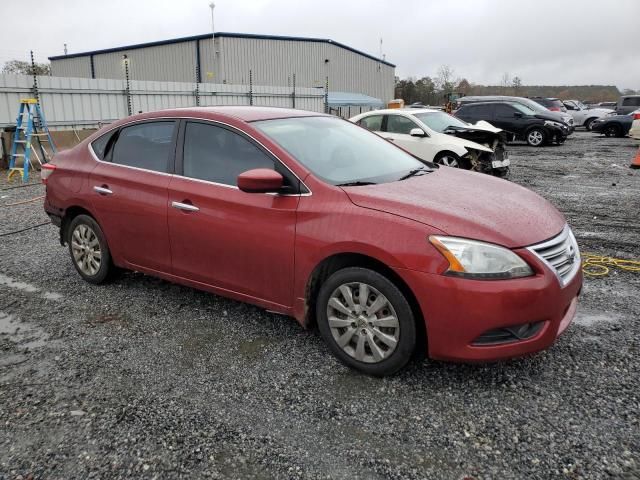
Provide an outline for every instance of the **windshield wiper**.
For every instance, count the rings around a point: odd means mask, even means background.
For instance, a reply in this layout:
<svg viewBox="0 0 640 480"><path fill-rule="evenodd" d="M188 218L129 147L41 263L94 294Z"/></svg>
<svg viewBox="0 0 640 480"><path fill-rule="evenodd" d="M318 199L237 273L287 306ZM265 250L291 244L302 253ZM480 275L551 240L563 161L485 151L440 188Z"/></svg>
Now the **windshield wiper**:
<svg viewBox="0 0 640 480"><path fill-rule="evenodd" d="M405 175L399 178L398 181L404 180L410 178L410 177L418 175L420 172L429 173L431 172L431 170L427 170L425 167L421 167L416 169L411 170Z"/></svg>
<svg viewBox="0 0 640 480"><path fill-rule="evenodd" d="M374 185L378 184L376 182L366 181L354 181L350 182L347 182L335 185L338 186L359 186Z"/></svg>

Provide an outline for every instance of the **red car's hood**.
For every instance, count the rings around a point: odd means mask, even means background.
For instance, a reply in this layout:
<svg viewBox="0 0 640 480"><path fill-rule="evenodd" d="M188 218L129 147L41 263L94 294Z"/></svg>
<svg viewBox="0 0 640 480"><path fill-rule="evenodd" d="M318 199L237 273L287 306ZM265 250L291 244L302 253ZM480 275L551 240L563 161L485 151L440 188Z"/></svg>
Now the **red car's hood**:
<svg viewBox="0 0 640 480"><path fill-rule="evenodd" d="M462 171L444 166L431 173L401 181L368 186L348 187L343 189L355 205L382 211L411 219L434 227L449 235L481 240L513 248L531 245L550 238L561 232L565 223L564 217L547 201L532 191L507 181L483 174Z"/></svg>

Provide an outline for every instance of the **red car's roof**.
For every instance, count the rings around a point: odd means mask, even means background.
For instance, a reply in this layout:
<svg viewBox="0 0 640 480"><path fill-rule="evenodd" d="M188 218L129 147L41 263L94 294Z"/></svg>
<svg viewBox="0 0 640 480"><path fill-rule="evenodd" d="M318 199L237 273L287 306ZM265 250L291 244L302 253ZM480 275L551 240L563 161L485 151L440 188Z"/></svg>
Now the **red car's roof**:
<svg viewBox="0 0 640 480"><path fill-rule="evenodd" d="M216 107L190 107L164 110L153 112L144 113L136 116L138 118L151 118L163 115L174 116L180 116L207 117L210 115L226 115L231 116L246 122L261 120L296 117L323 116L326 114L287 108L248 106L218 106Z"/></svg>

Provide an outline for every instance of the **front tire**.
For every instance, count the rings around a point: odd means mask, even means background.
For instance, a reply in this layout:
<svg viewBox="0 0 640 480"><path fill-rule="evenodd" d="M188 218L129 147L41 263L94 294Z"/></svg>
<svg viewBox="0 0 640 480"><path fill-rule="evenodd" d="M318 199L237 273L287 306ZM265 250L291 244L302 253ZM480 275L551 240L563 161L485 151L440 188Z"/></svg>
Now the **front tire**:
<svg viewBox="0 0 640 480"><path fill-rule="evenodd" d="M596 118L594 117L595 118L590 118L585 121L584 125L587 131L591 131L592 129L592 125Z"/></svg>
<svg viewBox="0 0 640 480"><path fill-rule="evenodd" d="M470 166L467 161L463 159L459 156L451 152L440 152L434 158L433 162L439 165L451 167L451 168L470 169Z"/></svg>
<svg viewBox="0 0 640 480"><path fill-rule="evenodd" d="M336 357L348 366L373 376L384 376L394 374L408 363L416 347L416 328L414 314L407 300L400 290L389 280L379 273L365 268L350 267L335 272L324 282L317 297L316 312L320 334Z"/></svg>
<svg viewBox="0 0 640 480"><path fill-rule="evenodd" d="M493 176L506 179L509 176L510 170L508 166L507 167L503 167L494 169L491 171L493 175Z"/></svg>
<svg viewBox="0 0 640 480"><path fill-rule="evenodd" d="M547 139L547 133L543 129L539 128L533 128L527 132L526 136L526 140L529 146L538 147L542 146L546 143Z"/></svg>
<svg viewBox="0 0 640 480"><path fill-rule="evenodd" d="M83 279L92 284L99 284L104 282L110 278L113 273L115 268L112 264L110 252L104 235L98 223L92 217L82 214L75 217L71 222L68 229L68 236L67 241L71 258L75 268Z"/></svg>

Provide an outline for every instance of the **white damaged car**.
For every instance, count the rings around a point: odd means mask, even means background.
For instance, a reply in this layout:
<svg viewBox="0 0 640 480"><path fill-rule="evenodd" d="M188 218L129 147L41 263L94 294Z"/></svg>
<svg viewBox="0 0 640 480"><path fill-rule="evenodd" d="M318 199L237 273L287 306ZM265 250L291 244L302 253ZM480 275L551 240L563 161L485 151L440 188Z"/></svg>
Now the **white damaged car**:
<svg viewBox="0 0 640 480"><path fill-rule="evenodd" d="M510 161L505 148L506 133L485 121L470 124L439 110L424 108L412 108L408 109L396 109L378 110L360 114L349 120L377 134L401 147L420 159L442 165L481 172L500 177L508 176Z"/></svg>

